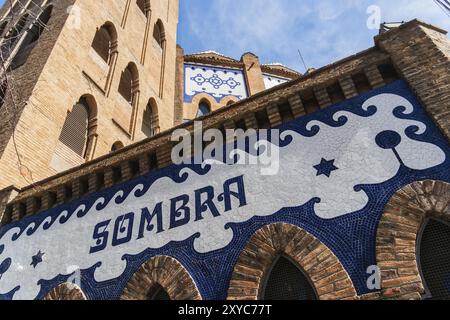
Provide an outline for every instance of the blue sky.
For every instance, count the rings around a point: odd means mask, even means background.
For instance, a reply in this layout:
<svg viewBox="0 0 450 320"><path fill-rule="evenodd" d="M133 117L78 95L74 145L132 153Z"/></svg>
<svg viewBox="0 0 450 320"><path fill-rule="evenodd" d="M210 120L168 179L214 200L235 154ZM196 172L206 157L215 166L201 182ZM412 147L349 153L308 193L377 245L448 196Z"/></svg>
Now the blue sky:
<svg viewBox="0 0 450 320"><path fill-rule="evenodd" d="M304 71L297 49L301 49L308 67L320 67L367 48L373 46L373 36L377 34L377 30L369 30L366 23L370 15L366 13L369 5L377 5L380 9L381 21L406 21L417 18L444 28L450 31L450 18L431 0L211 0L180 0L180 17L178 41L188 53L206 50L214 50L238 59L244 52L251 51L258 55L263 63L280 62L300 71Z"/></svg>
<svg viewBox="0 0 450 320"><path fill-rule="evenodd" d="M180 17L178 41L185 49L186 53L213 50L238 59L244 52L251 51L258 55L263 63L279 62L300 71L304 71L297 49L301 50L308 67L320 67L372 46L374 36L378 30L370 30L367 26L368 15L367 10L369 6L374 5L380 7L381 21L406 21L417 18L444 28L450 31L450 18L431 0L180 0ZM5 0L0 0L1 5Z"/></svg>

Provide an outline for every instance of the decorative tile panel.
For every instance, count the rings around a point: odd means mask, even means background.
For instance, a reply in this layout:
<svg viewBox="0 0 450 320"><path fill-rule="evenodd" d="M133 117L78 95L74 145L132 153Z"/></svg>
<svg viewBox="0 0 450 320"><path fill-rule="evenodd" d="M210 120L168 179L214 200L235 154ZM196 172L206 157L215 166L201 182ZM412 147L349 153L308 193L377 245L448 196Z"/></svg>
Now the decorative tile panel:
<svg viewBox="0 0 450 320"><path fill-rule="evenodd" d="M184 100L186 102L191 102L194 96L201 93L206 93L210 95L219 103L224 97L233 96L240 100L248 97L245 78L242 70L234 69L226 69L189 64L185 64L185 79L184 83L185 87Z"/></svg>

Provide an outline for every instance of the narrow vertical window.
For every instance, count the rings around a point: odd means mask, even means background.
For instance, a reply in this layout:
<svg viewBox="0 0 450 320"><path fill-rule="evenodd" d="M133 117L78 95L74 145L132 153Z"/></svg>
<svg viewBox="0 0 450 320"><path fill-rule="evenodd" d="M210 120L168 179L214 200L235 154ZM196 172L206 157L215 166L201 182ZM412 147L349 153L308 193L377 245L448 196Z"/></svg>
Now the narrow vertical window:
<svg viewBox="0 0 450 320"><path fill-rule="evenodd" d="M111 60L112 52L113 34L112 36L111 28L104 24L102 27L98 29L95 35L94 39L92 43L92 47L97 54L107 63L109 64Z"/></svg>
<svg viewBox="0 0 450 320"><path fill-rule="evenodd" d="M147 105L143 115L142 130L146 137L151 137L159 133L160 129L159 124L158 109L156 103L152 99Z"/></svg>
<svg viewBox="0 0 450 320"><path fill-rule="evenodd" d="M209 104L205 101L201 101L203 102L200 102L198 110L196 117L197 118L205 116L211 113L211 108Z"/></svg>
<svg viewBox="0 0 450 320"><path fill-rule="evenodd" d="M123 72L122 71L119 87L119 93L130 105L134 105L135 95L138 90L139 78L136 66L131 62Z"/></svg>
<svg viewBox="0 0 450 320"><path fill-rule="evenodd" d="M81 99L73 108L71 112L67 116L62 129L59 139L59 141L69 148L81 157L85 156L88 134L89 113L87 105L85 99Z"/></svg>

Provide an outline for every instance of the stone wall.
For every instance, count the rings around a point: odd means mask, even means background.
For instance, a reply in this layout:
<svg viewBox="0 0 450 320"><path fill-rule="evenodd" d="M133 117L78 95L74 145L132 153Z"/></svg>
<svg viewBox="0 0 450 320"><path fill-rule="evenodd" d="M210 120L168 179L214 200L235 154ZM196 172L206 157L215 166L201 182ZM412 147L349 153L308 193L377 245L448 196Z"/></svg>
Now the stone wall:
<svg viewBox="0 0 450 320"><path fill-rule="evenodd" d="M55 160L55 151L63 124L68 113L81 97L88 96L94 101L97 117L90 122L96 135L91 138L90 152L87 161L110 153L113 144L119 141L124 145L129 145L146 138L141 129L144 111L150 99L155 99L159 112L159 124L162 130L172 128L174 120L174 115L176 40L176 30L178 22L178 0L152 1L148 20L132 0L111 1L77 1L68 20L67 8L75 1L58 1L47 31L43 35L30 57L29 62L12 74L16 87L15 100L16 110L11 110L12 103L9 98L1 109L3 122L0 126L0 170L1 176L0 189L13 184L22 187L83 163L84 161L65 151ZM108 65L103 65L91 47L96 30L107 22L113 24L118 34L117 57L111 65L111 75L107 75ZM139 75L139 89L134 107L130 106L117 92L122 72L130 62L136 64ZM159 19L164 26L164 51L153 38L153 27ZM15 141L11 139L12 127L15 133ZM17 154L20 154L20 174ZM65 157L74 161L62 161ZM99 13L92 16L91 12Z"/></svg>

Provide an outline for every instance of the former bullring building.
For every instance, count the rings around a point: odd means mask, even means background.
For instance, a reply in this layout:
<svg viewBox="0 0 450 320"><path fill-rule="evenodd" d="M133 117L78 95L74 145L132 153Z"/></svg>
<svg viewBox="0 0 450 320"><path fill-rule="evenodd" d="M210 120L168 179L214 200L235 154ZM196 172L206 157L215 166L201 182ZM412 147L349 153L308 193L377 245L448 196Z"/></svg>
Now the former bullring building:
<svg viewBox="0 0 450 320"><path fill-rule="evenodd" d="M176 44L178 0L30 1L9 1L0 12L0 26L2 55L0 117L0 299L410 299L450 298L450 169L450 42L445 31L415 19L376 37L372 48L304 75L278 64L262 65L256 55L247 52L238 60L213 52L186 55ZM219 165L173 165L171 133L183 127L194 134L193 118L202 120L203 129L278 129L281 133L279 142L272 136L259 143L276 148L280 160L277 174L263 175L259 166ZM373 277L378 267L379 279Z"/></svg>

